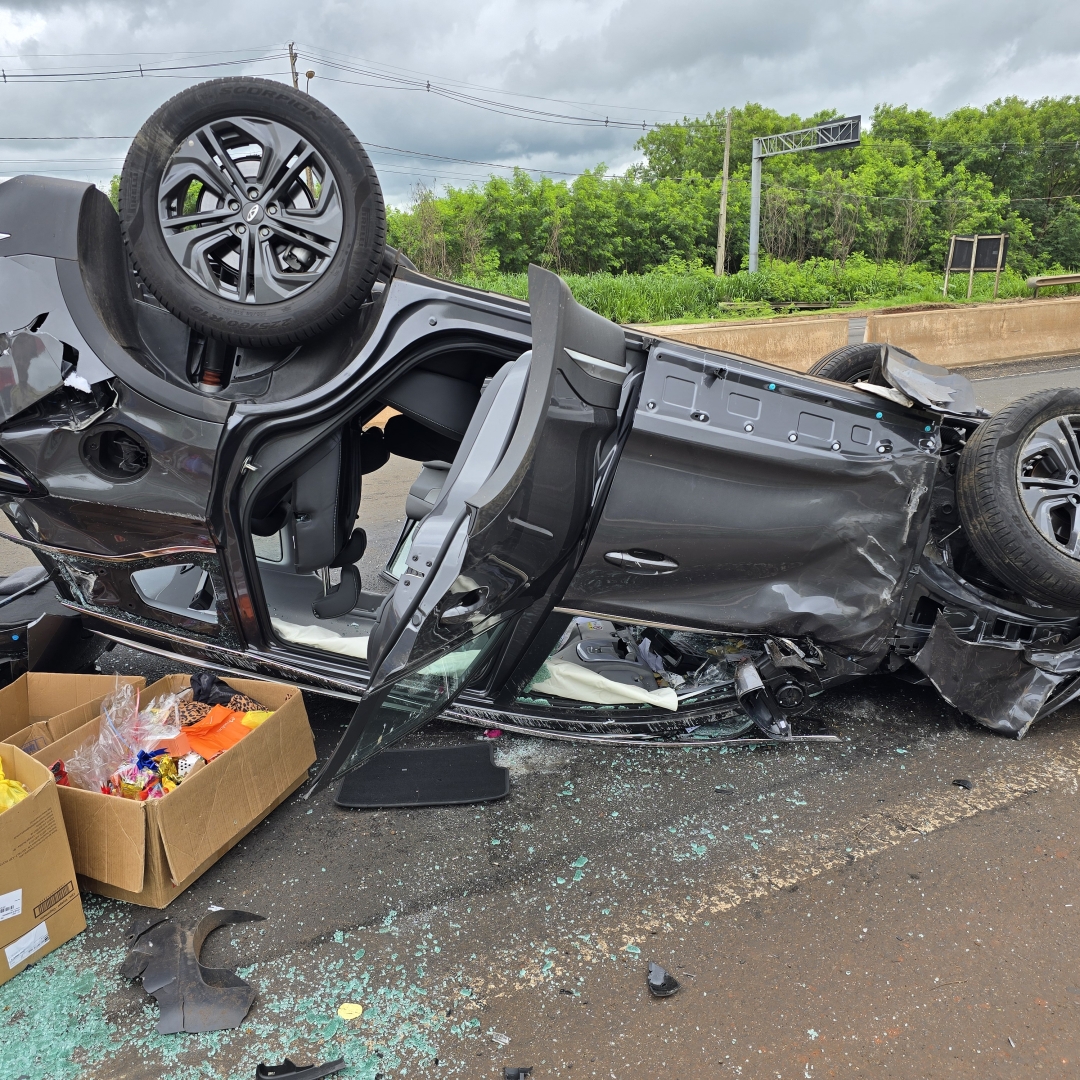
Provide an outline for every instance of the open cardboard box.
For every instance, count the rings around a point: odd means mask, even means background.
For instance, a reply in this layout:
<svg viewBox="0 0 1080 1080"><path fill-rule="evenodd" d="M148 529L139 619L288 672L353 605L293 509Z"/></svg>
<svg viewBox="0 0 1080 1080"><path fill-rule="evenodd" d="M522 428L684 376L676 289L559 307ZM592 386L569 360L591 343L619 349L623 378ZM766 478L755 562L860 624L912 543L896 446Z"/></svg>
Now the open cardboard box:
<svg viewBox="0 0 1080 1080"><path fill-rule="evenodd" d="M28 753L35 753L99 715L102 700L115 689L117 676L62 673L28 672L0 690L0 740L24 749ZM142 676L121 676L118 680L142 690L146 684Z"/></svg>
<svg viewBox="0 0 1080 1080"><path fill-rule="evenodd" d="M6 778L21 782L29 791L28 796L0 814L0 985L25 968L82 931L86 925L60 807L57 788L49 769L14 746L0 743L0 758Z"/></svg>
<svg viewBox="0 0 1080 1080"><path fill-rule="evenodd" d="M91 892L155 908L165 907L307 779L309 766L316 760L313 738L299 688L285 684L232 678L224 680L230 687L259 701L274 714L232 747L201 768L163 798L140 802L71 787L57 787L76 872L83 888ZM99 716L33 756L44 764L68 757L85 742L96 737L102 720ZM191 684L187 675L170 675L142 691L144 704L161 694L181 692Z"/></svg>

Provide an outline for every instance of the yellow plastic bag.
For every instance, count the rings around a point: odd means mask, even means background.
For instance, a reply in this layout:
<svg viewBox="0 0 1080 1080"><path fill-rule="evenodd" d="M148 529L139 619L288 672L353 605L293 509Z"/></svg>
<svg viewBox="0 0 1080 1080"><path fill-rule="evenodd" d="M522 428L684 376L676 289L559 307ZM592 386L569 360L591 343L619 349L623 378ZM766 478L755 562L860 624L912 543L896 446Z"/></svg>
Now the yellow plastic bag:
<svg viewBox="0 0 1080 1080"><path fill-rule="evenodd" d="M29 793L26 787L18 781L6 779L3 770L2 762L0 762L0 812L5 811L27 797Z"/></svg>
<svg viewBox="0 0 1080 1080"><path fill-rule="evenodd" d="M262 710L253 710L245 713L241 721L244 726L249 728L254 729L260 725L274 713L272 711Z"/></svg>

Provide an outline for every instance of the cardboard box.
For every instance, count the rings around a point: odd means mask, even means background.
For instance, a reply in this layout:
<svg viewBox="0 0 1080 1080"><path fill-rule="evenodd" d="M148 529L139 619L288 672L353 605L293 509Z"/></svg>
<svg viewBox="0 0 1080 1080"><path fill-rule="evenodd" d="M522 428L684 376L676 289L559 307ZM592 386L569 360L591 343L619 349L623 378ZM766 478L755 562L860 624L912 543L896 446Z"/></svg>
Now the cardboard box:
<svg viewBox="0 0 1080 1080"><path fill-rule="evenodd" d="M317 756L300 689L281 683L226 678L227 685L263 703L274 715L163 798L141 802L70 787L57 788L79 885L88 891L155 908L164 908L303 783ZM98 717L33 756L44 765L64 758L97 734L102 720ZM181 691L191 685L187 675L170 675L147 688L141 698L147 702L161 694Z"/></svg>
<svg viewBox="0 0 1080 1080"><path fill-rule="evenodd" d="M0 814L0 985L82 931L86 925L69 848L56 785L48 768L13 746L0 743L0 758L6 778L21 781L30 792L29 796Z"/></svg>
<svg viewBox="0 0 1080 1080"><path fill-rule="evenodd" d="M117 676L37 672L28 672L0 690L0 740L19 747L32 754L99 715L102 699L115 689ZM146 686L144 677L123 676L119 679L141 690Z"/></svg>

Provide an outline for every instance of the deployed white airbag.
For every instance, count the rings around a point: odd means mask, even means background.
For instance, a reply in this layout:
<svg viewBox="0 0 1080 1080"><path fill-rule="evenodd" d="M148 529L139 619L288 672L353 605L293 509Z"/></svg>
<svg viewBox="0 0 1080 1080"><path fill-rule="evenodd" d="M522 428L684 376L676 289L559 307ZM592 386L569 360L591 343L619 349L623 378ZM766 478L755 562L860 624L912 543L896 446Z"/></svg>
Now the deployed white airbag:
<svg viewBox="0 0 1080 1080"><path fill-rule="evenodd" d="M649 691L641 687L614 681L592 670L568 661L549 658L538 673L537 679L530 685L528 692L532 694L549 695L590 703L611 705L622 704L648 704L671 711L677 711L678 701L676 691L669 687Z"/></svg>
<svg viewBox="0 0 1080 1080"><path fill-rule="evenodd" d="M313 625L304 626L276 618L271 618L273 629L286 641L363 660L367 659L368 636L346 637L325 628Z"/></svg>

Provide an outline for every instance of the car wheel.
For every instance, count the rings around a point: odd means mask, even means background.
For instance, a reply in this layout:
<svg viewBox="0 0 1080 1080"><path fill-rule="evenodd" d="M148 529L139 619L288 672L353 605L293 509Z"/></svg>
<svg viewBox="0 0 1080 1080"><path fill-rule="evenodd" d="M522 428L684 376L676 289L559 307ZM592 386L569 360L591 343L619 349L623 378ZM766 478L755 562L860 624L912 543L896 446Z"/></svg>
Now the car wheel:
<svg viewBox="0 0 1080 1080"><path fill-rule="evenodd" d="M867 342L848 345L827 354L817 361L809 370L809 374L845 383L869 382L873 373L875 364L879 358L882 346L878 343Z"/></svg>
<svg viewBox="0 0 1080 1080"><path fill-rule="evenodd" d="M370 293L383 257L386 230L385 209L379 182L366 152L343 122L317 99L276 82L250 78L226 78L198 84L171 98L148 119L137 134L123 166L119 194L120 222L128 249L142 281L167 309L198 331L237 345L289 345L317 335L356 309Z"/></svg>
<svg viewBox="0 0 1080 1080"><path fill-rule="evenodd" d="M957 468L957 503L970 543L981 560L1000 580L1031 600L1061 608L1080 609L1080 389L1050 390L1036 392L1009 405L979 426L963 450Z"/></svg>

